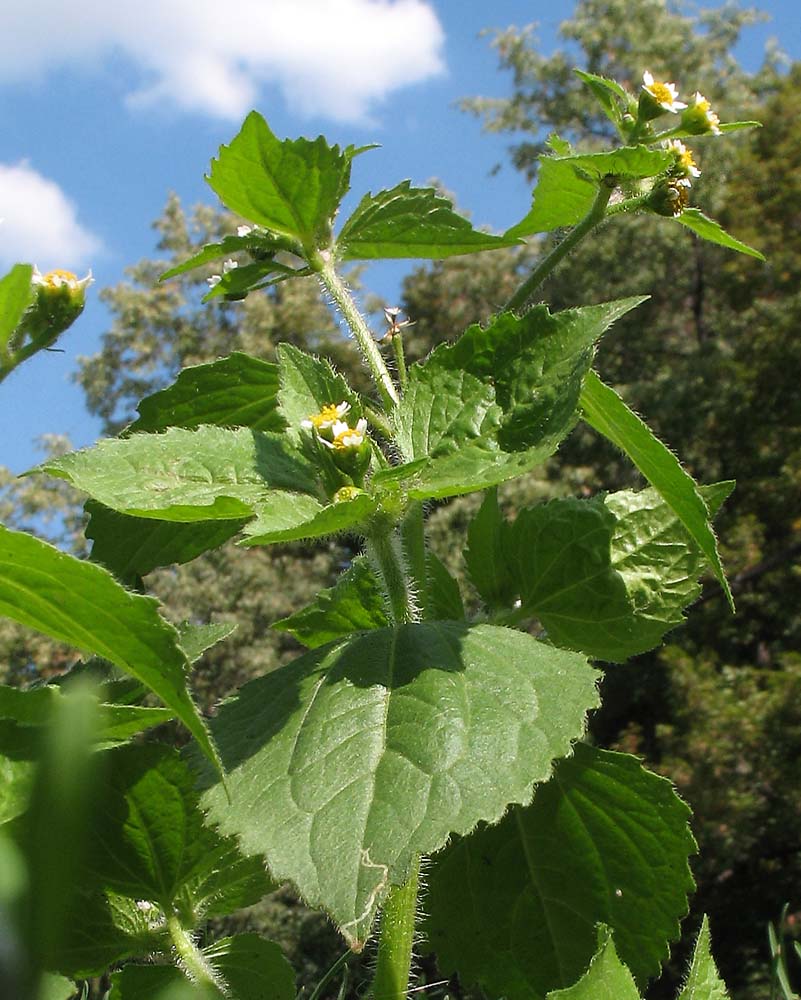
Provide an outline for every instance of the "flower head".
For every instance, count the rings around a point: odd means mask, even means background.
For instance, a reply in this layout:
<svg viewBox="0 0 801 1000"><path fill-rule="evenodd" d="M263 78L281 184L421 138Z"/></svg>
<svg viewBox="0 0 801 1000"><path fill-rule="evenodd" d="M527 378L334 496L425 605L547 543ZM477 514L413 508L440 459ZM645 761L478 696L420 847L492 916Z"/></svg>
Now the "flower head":
<svg viewBox="0 0 801 1000"><path fill-rule="evenodd" d="M322 407L319 413L312 415L307 419L301 422L301 427L306 429L327 430L331 428L345 417L351 408L348 402L344 401L337 404L327 404Z"/></svg>
<svg viewBox="0 0 801 1000"><path fill-rule="evenodd" d="M643 74L643 90L663 112L675 113L687 107L685 103L678 101L678 91L675 84L656 81L650 72L646 70Z"/></svg>
<svg viewBox="0 0 801 1000"><path fill-rule="evenodd" d="M689 202L689 185L674 178L667 178L659 181L653 188L646 202L647 206L657 214L667 217L676 217L682 214Z"/></svg>
<svg viewBox="0 0 801 1000"><path fill-rule="evenodd" d="M70 292L83 292L94 281L91 269L83 279L78 279L74 273L66 270L56 269L43 274L34 266L31 280L33 285L52 291L66 289Z"/></svg>
<svg viewBox="0 0 801 1000"><path fill-rule="evenodd" d="M702 174L694 160L692 152L679 139L669 140L667 146L676 156L675 164L671 172L676 178L677 184L687 187L691 185L691 178L698 178Z"/></svg>
<svg viewBox="0 0 801 1000"><path fill-rule="evenodd" d="M254 227L247 225L239 225L237 228L236 233L238 237L243 238L247 236L253 232Z"/></svg>
<svg viewBox="0 0 801 1000"><path fill-rule="evenodd" d="M686 131L696 135L706 134L721 135L720 120L717 114L712 110L710 102L702 95L696 91L691 104L683 111L681 125Z"/></svg>
<svg viewBox="0 0 801 1000"><path fill-rule="evenodd" d="M352 428L343 421L337 421L333 424L331 430L334 439L329 442L324 438L320 439L329 447L336 450L354 449L361 447L365 441L367 430L367 422L365 418L360 418L357 422L356 427Z"/></svg>

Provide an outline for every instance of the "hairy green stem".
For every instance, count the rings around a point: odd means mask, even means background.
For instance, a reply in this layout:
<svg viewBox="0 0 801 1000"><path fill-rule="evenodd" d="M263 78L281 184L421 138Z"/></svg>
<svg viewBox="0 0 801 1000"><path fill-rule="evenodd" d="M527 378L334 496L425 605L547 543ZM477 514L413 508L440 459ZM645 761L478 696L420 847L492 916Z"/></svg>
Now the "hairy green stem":
<svg viewBox="0 0 801 1000"><path fill-rule="evenodd" d="M398 381L402 392L405 389L407 381L407 372L403 342L402 333L399 331L392 335L391 340L397 368Z"/></svg>
<svg viewBox="0 0 801 1000"><path fill-rule="evenodd" d="M330 254L326 251L317 253L310 258L309 263L336 304L347 323L370 370L383 403L390 410L398 404L399 400L397 391L377 344L345 284L336 272Z"/></svg>
<svg viewBox="0 0 801 1000"><path fill-rule="evenodd" d="M402 885L392 887L382 910L380 942L375 975L371 989L372 1000L400 1000L408 995L417 908L420 860L418 856L413 860L408 880Z"/></svg>
<svg viewBox="0 0 801 1000"><path fill-rule="evenodd" d="M506 312L522 309L534 295L540 286L562 260L605 218L608 203L615 186L612 179L605 178L602 182L595 200L589 212L541 262L515 292L503 307Z"/></svg>
<svg viewBox="0 0 801 1000"><path fill-rule="evenodd" d="M400 538L396 532L384 531L377 531L367 539L367 552L384 583L394 624L398 625L417 620L417 615L412 582L407 572Z"/></svg>
<svg viewBox="0 0 801 1000"><path fill-rule="evenodd" d="M426 554L427 554L424 527L424 515L422 501L411 502L401 524L401 534L403 546L403 551L407 561L408 570L417 598L418 605L423 619L428 618L427 597L428 586L427 581L428 572Z"/></svg>
<svg viewBox="0 0 801 1000"><path fill-rule="evenodd" d="M167 927L176 955L189 978L195 983L201 985L208 985L220 989L223 985L196 945L190 933L185 929L177 915L173 913L167 917Z"/></svg>

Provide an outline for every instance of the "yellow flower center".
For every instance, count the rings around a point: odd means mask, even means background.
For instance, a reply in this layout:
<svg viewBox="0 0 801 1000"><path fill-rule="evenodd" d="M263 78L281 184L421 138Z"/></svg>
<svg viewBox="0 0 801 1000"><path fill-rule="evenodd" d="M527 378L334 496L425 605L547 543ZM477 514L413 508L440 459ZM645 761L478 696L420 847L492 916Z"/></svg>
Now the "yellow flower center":
<svg viewBox="0 0 801 1000"><path fill-rule="evenodd" d="M318 414L313 415L309 418L311 422L318 430L330 425L340 419L340 413L337 404L326 404Z"/></svg>
<svg viewBox="0 0 801 1000"><path fill-rule="evenodd" d="M78 280L77 276L73 273L66 270L57 269L47 273L43 277L44 284L53 289L59 288L61 285L66 284L68 285L77 284Z"/></svg>
<svg viewBox="0 0 801 1000"><path fill-rule="evenodd" d="M696 165L690 150L686 149L679 154L679 164L685 171L689 172Z"/></svg>
<svg viewBox="0 0 801 1000"><path fill-rule="evenodd" d="M663 83L655 81L650 88L649 88L652 96L660 104L665 103L669 104L673 102L674 96L670 87Z"/></svg>

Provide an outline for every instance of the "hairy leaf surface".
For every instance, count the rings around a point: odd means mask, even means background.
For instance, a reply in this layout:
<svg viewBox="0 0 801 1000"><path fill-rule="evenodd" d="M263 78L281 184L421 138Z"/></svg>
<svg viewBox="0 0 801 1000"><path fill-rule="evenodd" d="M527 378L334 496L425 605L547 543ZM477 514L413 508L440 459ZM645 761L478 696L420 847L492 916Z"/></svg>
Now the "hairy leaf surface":
<svg viewBox="0 0 801 1000"><path fill-rule="evenodd" d="M720 583L733 609L733 599L718 552L716 539L710 524L709 512L696 484L672 453L628 406L614 390L603 383L595 372L588 372L581 395L581 406L585 420L624 452L672 509L701 549Z"/></svg>
<svg viewBox="0 0 801 1000"><path fill-rule="evenodd" d="M171 429L161 434L139 434L123 439L101 441L97 446L46 462L37 469L66 479L106 506L125 514L183 522L214 520L240 520L258 513L292 523L319 506L311 495L319 490L315 468L284 434L204 426L196 430Z"/></svg>
<svg viewBox="0 0 801 1000"><path fill-rule="evenodd" d="M300 642L309 648L315 648L355 632L385 627L390 625L383 594L378 582L365 559L357 558L349 569L339 577L334 587L322 590L310 605L290 616L275 622L272 627L277 630L290 632Z"/></svg>
<svg viewBox="0 0 801 1000"><path fill-rule="evenodd" d="M443 845L451 832L467 833L480 819L498 820L510 802L529 802L534 784L549 776L552 760L568 752L571 741L582 734L586 710L597 704L594 672L580 656L543 645L527 635L498 627L434 623L376 630L319 649L243 687L236 697L222 706L213 728L222 746L232 806L218 784L204 794L203 803L223 833L236 833L245 852L263 852L274 877L291 880L311 905L326 908L353 947L363 945L377 907L390 884L402 881L414 854L432 852Z"/></svg>
<svg viewBox="0 0 801 1000"><path fill-rule="evenodd" d="M391 189L365 195L343 227L337 241L338 252L344 260L365 259L409 258L441 259L453 256L514 245L520 241L512 237L496 236L473 228L469 220L455 212L451 201L437 193L434 188L412 188L410 181L403 181Z"/></svg>
<svg viewBox="0 0 801 1000"><path fill-rule="evenodd" d="M172 385L141 400L138 405L139 417L127 428L126 433L163 431L171 427L194 429L204 424L226 427L247 427L262 431L282 431L285 427L285 422L278 410L279 369L277 364L237 352L215 362L184 368Z"/></svg>
<svg viewBox="0 0 801 1000"><path fill-rule="evenodd" d="M549 457L574 424L584 375L588 371L595 342L615 320L643 301L635 298L551 314L545 306L537 306L520 316L502 312L488 326L472 325L454 344L439 345L425 361L411 367L406 391L392 418L406 464L375 475L374 483L406 481L407 495L416 499L450 496L486 488L526 472Z"/></svg>
<svg viewBox="0 0 801 1000"><path fill-rule="evenodd" d="M272 132L262 116L253 110L246 118L240 131L230 144L220 147L218 158L212 162L208 183L228 208L276 233L296 239L307 249L329 246L331 238L331 225L340 202L349 188L351 159L359 151L350 147L342 151L336 146L331 147L321 135L315 141L303 138L281 141Z"/></svg>

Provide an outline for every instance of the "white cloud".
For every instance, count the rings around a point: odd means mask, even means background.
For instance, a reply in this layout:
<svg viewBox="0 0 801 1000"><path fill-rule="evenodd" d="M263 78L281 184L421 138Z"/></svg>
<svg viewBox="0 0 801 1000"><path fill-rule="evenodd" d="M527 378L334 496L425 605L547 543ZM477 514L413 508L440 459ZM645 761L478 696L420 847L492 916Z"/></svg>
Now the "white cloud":
<svg viewBox="0 0 801 1000"><path fill-rule="evenodd" d="M239 118L255 104L262 84L277 84L292 111L309 116L318 115L341 121L363 121L389 92L445 72L442 51L445 34L428 0L242 0L226 5L216 0L136 0L135 4L89 0L69 5L60 0L41 0L34 6L14 3L4 14L0 50L0 82L23 82L61 67L99 68L124 55L140 75L136 90L127 97L130 105L139 108L165 104L229 119Z"/></svg>
<svg viewBox="0 0 801 1000"><path fill-rule="evenodd" d="M0 240L0 263L5 267L18 261L36 264L43 271L58 268L77 271L91 264L91 258L102 249L100 240L79 223L75 206L56 183L42 175L25 162L14 165L0 164Z"/></svg>

